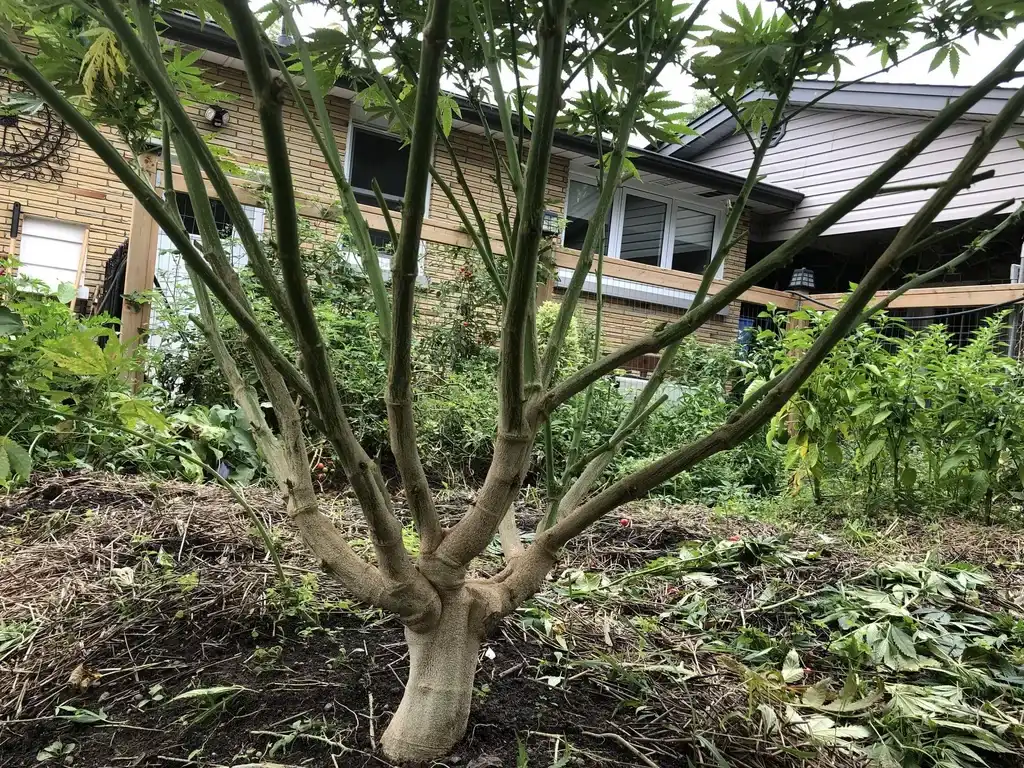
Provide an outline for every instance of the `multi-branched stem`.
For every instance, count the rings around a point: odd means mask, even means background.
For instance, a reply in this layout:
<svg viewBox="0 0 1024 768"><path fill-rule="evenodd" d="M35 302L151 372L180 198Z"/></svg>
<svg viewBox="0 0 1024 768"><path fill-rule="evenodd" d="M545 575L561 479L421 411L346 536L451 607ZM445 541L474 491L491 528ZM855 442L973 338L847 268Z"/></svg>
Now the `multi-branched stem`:
<svg viewBox="0 0 1024 768"><path fill-rule="evenodd" d="M597 358L583 369L552 385L562 334L567 329L600 238L629 139L631 120L663 67L674 60L705 4L666 29L656 64L647 70L645 51L659 28L657 20L644 14L659 3L641 3L603 39L602 46L632 23L643 31L638 79L623 104L623 124L613 140L599 214L592 221L545 356L538 360L533 322L547 183L556 120L564 88L567 0L547 0L540 11L535 44L540 64L529 149L524 167L507 102L497 105L516 209L502 196L501 239L510 262L508 276L493 274L504 294L498 387L499 416L492 463L477 497L453 528L441 529L416 445L412 359L416 278L437 121L436 106L447 44L450 0L429 2L418 66L416 107L409 130L410 160L390 297L376 267L366 225L346 179L311 55L285 6L286 21L296 34L306 87L303 92L243 0L223 0L248 74L258 112L274 206L276 250L266 249L249 227L230 182L182 108L161 56L145 0L131 0L138 33L111 0L97 0L99 12L155 94L166 125L165 147L174 144L201 230L202 251L194 245L174 210L85 117L0 32L0 58L45 100L113 171L167 233L195 278L203 326L218 362L250 422L299 530L317 556L361 599L397 614L407 627L411 669L407 692L384 738L385 751L396 759L424 760L445 755L466 729L479 644L491 624L537 591L562 546L603 515L715 453L737 445L772 417L846 333L864 318L869 302L949 201L973 176L979 165L1024 108L1024 95L1018 93L982 133L954 172L904 228L804 356L735 411L722 426L588 497L589 489L623 440L656 406L656 388L670 366L674 346L777 267L783 266L829 227L884 186L990 90L1013 75L1024 58L1023 42L988 76L941 111L896 154L767 257L712 293L712 279L728 248L727 236L709 264L693 306L679 321ZM403 543L401 525L379 470L355 438L339 396L332 357L314 317L298 234L296 200L282 115L285 94L297 101L337 183L342 204L369 272L389 354L387 399L391 445L423 547L415 562ZM510 508L522 488L539 431L557 407L633 357L666 350L653 383L619 430L596 450L568 462L566 478L579 473L586 483L563 498L561 510L525 549L519 541ZM297 402L335 447L370 529L377 564L362 561L318 507L306 466L307 453ZM256 273L300 351L301 370L287 358L258 323L219 242L205 185L208 181L229 211ZM275 411L276 429L270 429L257 399L219 336L210 295L222 304L247 337L247 350ZM470 564L490 542L500 522L509 562L491 578L473 577ZM482 214L471 198L472 218L461 212L481 256L494 258ZM727 222L735 233L766 150L760 150ZM474 17L495 94L500 92L500 75L491 36ZM502 179L501 152L485 124L497 179ZM268 64L268 52L281 70L276 78ZM794 65L786 93L800 69ZM164 175L173 178L167 156Z"/></svg>

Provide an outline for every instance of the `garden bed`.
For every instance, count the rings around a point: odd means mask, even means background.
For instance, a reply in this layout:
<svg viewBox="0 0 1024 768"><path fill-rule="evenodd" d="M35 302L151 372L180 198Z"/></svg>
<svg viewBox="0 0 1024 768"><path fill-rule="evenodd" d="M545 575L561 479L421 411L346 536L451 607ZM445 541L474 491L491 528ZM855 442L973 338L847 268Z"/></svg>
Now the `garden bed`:
<svg viewBox="0 0 1024 768"><path fill-rule="evenodd" d="M832 533L783 530L745 517L647 503L602 523L573 543L542 593L503 623L482 654L468 734L445 766L655 765L766 766L899 765L1020 765L1024 755L1020 684L1024 654L1024 536L1005 529L905 520L856 547ZM408 662L399 624L350 602L330 578L321 574L281 520L279 501L270 493L250 489L247 498L273 524L291 586L284 590L242 511L217 488L89 474L40 479L30 488L0 500L0 681L0 766L385 766L378 740L400 698ZM363 526L343 496L324 501L358 548L366 548ZM490 554L478 563L485 574L498 566ZM458 514L466 500L455 494L447 511ZM898 754L896 743L916 748Z"/></svg>

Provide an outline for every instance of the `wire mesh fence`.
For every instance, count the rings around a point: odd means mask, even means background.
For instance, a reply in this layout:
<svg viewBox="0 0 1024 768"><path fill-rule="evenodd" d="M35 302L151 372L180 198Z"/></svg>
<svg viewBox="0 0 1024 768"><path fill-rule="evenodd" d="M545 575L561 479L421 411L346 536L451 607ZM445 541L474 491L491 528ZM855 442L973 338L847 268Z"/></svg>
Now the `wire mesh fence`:
<svg viewBox="0 0 1024 768"><path fill-rule="evenodd" d="M956 350L969 344L977 330L990 318L1002 316L1001 342L1005 345L1006 354L1019 359L1024 350L1024 298L1009 302L987 306L971 307L939 307L895 309L874 320L886 336L895 339L903 339L932 325L944 325L952 345ZM774 319L766 314L766 305L743 303L740 308L738 339L742 347L749 348L760 330L774 328ZM810 299L810 305L819 304L815 309L831 309L836 308Z"/></svg>

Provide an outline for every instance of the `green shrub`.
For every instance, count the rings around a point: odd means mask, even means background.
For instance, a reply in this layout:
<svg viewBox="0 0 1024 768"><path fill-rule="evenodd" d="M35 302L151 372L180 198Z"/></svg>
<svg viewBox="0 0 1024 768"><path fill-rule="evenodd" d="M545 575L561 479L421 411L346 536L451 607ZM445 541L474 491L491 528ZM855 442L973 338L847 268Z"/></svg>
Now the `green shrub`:
<svg viewBox="0 0 1024 768"><path fill-rule="evenodd" d="M78 318L67 306L75 291L67 284L52 292L43 283L14 278L9 272L0 276L0 398L0 432L8 445L6 455L20 459L18 467L0 459L0 483L16 474L24 476L25 453L31 454L33 462L66 466L105 466L123 445L123 441L109 440L96 429L67 418L77 413L134 425L160 419L147 398L148 388L133 393L132 379L143 369L145 349L125 349L120 345L116 332L108 326L109 318Z"/></svg>
<svg viewBox="0 0 1024 768"><path fill-rule="evenodd" d="M953 511L979 507L989 520L995 503L1013 504L1022 497L1024 455L1024 365L1007 356L1002 338L1006 313L986 319L963 349L957 349L946 326L934 325L915 331L884 315L862 326L841 342L773 422L771 438L786 445L786 462L795 491L809 480L818 498L837 477L851 482L869 506L926 502ZM803 311L789 316L790 329L762 332L763 351L751 369L751 388L792 365L829 322L833 313Z"/></svg>
<svg viewBox="0 0 1024 768"><path fill-rule="evenodd" d="M200 479L203 471L195 463L179 460L161 446L168 444L238 481L249 481L262 465L247 427L233 407L192 405L180 411L170 406L165 390L145 381L144 373L153 361L146 345L121 346L113 317L78 317L68 308L70 285L51 292L45 285L1 275L0 280L0 448L0 483L27 476L27 465L51 469L98 469ZM125 428L147 435L145 440L126 432ZM217 381L220 377L206 375L206 380Z"/></svg>
<svg viewBox="0 0 1024 768"><path fill-rule="evenodd" d="M418 322L422 330L414 349L414 369L417 380L416 410L422 464L434 482L478 483L490 462L496 411L497 342L501 319L498 299L483 268L463 249L432 250L429 257L456 264L455 277L420 287ZM347 239L344 230L329 234L304 222L303 240L311 276L310 286L323 332L339 370L337 378L352 426L369 452L389 467L385 398L386 374L368 282L346 257ZM628 442L620 462L609 469L608 479L712 428L728 407L737 370L734 348L689 342L683 345L669 383L677 395ZM759 441L705 463L699 470L660 491L679 500L713 501L741 490L768 492L778 486L778 451ZM158 378L171 391L176 408L215 407L228 400L218 377L208 376L215 365L197 328L181 320L182 312L168 306L164 312L178 312L173 342L163 351ZM596 383L580 453L585 454L601 445L614 431L629 406L631 394L624 394L615 377ZM579 316L570 323L556 377L564 376L588 363L594 352L594 329ZM580 395L555 412L552 422L552 440L556 456L565 456L584 400ZM259 316L266 316L268 329L279 325L270 322L272 310L253 279L243 271L242 277ZM537 330L542 346L554 324L559 304L550 301L537 309ZM224 336L237 361L247 364L241 336L227 316L221 318ZM289 339L282 336L274 340L291 355L294 351ZM538 475L544 463L539 446L534 471ZM251 384L258 384L253 370L244 372ZM317 449L330 454L329 445Z"/></svg>

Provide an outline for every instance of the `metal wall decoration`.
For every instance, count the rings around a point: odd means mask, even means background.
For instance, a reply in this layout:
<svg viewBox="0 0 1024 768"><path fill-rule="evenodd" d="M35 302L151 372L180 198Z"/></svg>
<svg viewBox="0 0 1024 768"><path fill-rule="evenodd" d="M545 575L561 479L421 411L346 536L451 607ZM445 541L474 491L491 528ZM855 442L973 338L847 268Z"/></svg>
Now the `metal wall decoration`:
<svg viewBox="0 0 1024 768"><path fill-rule="evenodd" d="M62 119L45 104L40 102L23 109L34 97L28 89L0 74L0 179L6 180L27 179L39 181L59 181L69 166L70 151L77 141L77 137Z"/></svg>

